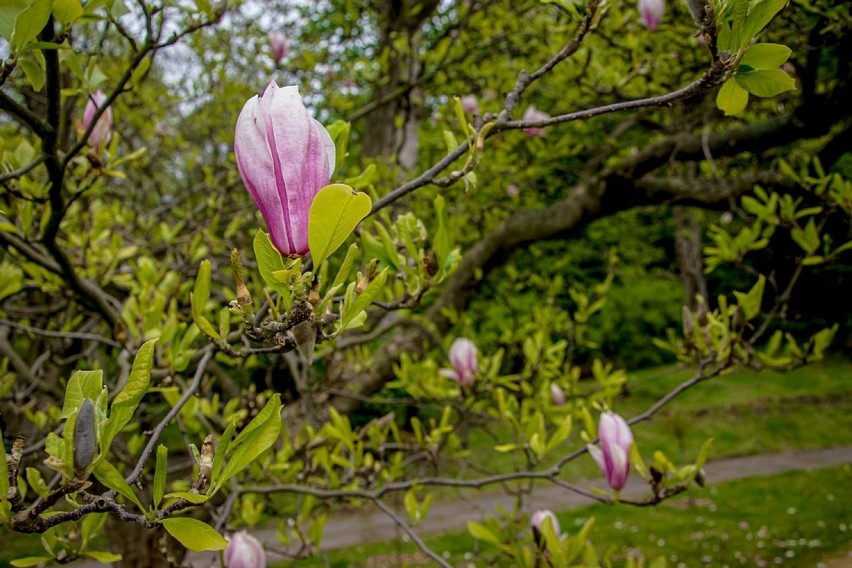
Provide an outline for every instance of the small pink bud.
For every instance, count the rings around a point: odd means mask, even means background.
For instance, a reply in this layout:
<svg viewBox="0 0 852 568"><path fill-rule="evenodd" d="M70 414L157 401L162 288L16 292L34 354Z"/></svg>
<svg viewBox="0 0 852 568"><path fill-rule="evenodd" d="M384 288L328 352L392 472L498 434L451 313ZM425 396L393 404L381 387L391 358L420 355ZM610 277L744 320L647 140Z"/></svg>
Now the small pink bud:
<svg viewBox="0 0 852 568"><path fill-rule="evenodd" d="M600 447L589 444L587 449L604 474L610 486L614 489L619 490L623 488L628 478L630 467L629 458L630 448L634 439L630 427L623 418L610 410L601 415L598 434Z"/></svg>
<svg viewBox="0 0 852 568"><path fill-rule="evenodd" d="M113 119L111 108L107 107L98 120L91 132L88 138L89 143L98 153L110 141L112 133ZM90 95L85 108L82 128L84 133L88 129L93 119L96 112L106 101L106 97L102 91L98 90L94 94Z"/></svg>
<svg viewBox="0 0 852 568"><path fill-rule="evenodd" d="M260 542L254 537L244 531L240 531L231 535L224 557L225 564L227 568L266 568L266 557L265 552Z"/></svg>
<svg viewBox="0 0 852 568"><path fill-rule="evenodd" d="M551 383L550 387L552 403L556 406L560 406L564 405L566 400L564 392L562 388L558 385L554 383Z"/></svg>
<svg viewBox="0 0 852 568"><path fill-rule="evenodd" d="M286 41L284 37L281 33L273 32L268 35L270 48L273 59L277 62L281 61L285 57L287 49Z"/></svg>
<svg viewBox="0 0 852 568"><path fill-rule="evenodd" d="M640 14L640 21L650 30L655 30L658 26L664 14L665 8L665 4L664 0L639 0L638 5L638 10Z"/></svg>
<svg viewBox="0 0 852 568"><path fill-rule="evenodd" d="M560 535L561 529L557 518L551 510L538 510L532 514L530 523L535 541L538 546L543 547L544 543L542 531L543 529L544 523L550 523L553 533L558 536Z"/></svg>
<svg viewBox="0 0 852 568"><path fill-rule="evenodd" d="M507 188L506 192L509 197L516 197L519 193L519 189L517 185L515 184L510 184Z"/></svg>
<svg viewBox="0 0 852 568"><path fill-rule="evenodd" d="M478 371L477 348L473 342L466 338L457 338L450 347L449 357L454 369L440 369L439 373L443 376L457 381L461 387L469 387L473 385Z"/></svg>
<svg viewBox="0 0 852 568"><path fill-rule="evenodd" d="M537 109L531 105L525 110L522 120L526 122L531 122L545 120L551 117L550 115ZM546 135L545 129L541 127L533 126L522 129L528 137L542 137Z"/></svg>
<svg viewBox="0 0 852 568"><path fill-rule="evenodd" d="M261 96L254 96L244 105L236 125L234 148L238 169L245 186L258 207L267 225L273 243L283 255L306 255L308 251L308 220L311 203L321 188L328 184L335 166L335 145L325 128L309 115L296 86L280 87L272 81Z"/></svg>
<svg viewBox="0 0 852 568"><path fill-rule="evenodd" d="M461 97L461 104L464 111L467 114L475 115L479 112L478 101L476 95L468 95Z"/></svg>

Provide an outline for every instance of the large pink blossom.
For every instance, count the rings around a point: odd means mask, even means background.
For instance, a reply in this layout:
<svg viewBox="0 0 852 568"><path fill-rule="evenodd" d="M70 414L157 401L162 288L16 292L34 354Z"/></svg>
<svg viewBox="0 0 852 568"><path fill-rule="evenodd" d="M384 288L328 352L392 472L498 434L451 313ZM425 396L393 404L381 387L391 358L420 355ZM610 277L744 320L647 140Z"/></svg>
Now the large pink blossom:
<svg viewBox="0 0 852 568"><path fill-rule="evenodd" d="M623 488L628 478L630 468L629 455L631 446L634 440L632 432L626 421L616 413L608 411L601 415L598 435L600 447L589 444L587 449L604 474L610 486L614 489L619 490Z"/></svg>
<svg viewBox="0 0 852 568"><path fill-rule="evenodd" d="M269 230L272 242L283 255L304 255L308 253L308 220L311 203L321 188L328 184L335 165L335 146L327 130L308 113L296 86L280 87L273 81L269 85L262 96L255 96L248 100L240 113L236 127L234 147L238 169L245 186L260 210Z"/></svg>

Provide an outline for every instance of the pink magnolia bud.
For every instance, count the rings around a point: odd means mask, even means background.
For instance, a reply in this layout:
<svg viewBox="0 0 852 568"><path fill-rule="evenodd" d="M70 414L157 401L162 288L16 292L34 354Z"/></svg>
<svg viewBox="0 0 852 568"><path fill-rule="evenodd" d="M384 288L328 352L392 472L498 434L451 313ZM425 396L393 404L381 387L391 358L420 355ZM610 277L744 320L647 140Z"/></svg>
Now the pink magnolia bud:
<svg viewBox="0 0 852 568"><path fill-rule="evenodd" d="M555 535L559 536L561 529L557 518L551 510L538 510L532 514L530 523L535 541L539 546L543 546L543 537L542 532L544 523L549 522Z"/></svg>
<svg viewBox="0 0 852 568"><path fill-rule="evenodd" d="M98 120L88 138L88 141L95 150L99 152L110 141L112 132L113 118L111 108L107 107ZM106 101L106 97L102 91L98 90L94 94L90 95L85 108L82 128L84 133L88 129L93 119L96 112Z"/></svg>
<svg viewBox="0 0 852 568"><path fill-rule="evenodd" d="M549 119L550 115L537 109L532 105L527 108L522 117L523 121L537 121ZM528 127L523 129L524 133L529 137L542 137L546 135L545 129L541 127Z"/></svg>
<svg viewBox="0 0 852 568"><path fill-rule="evenodd" d="M506 192L509 197L516 197L519 193L519 189L517 185L515 184L510 184L507 188Z"/></svg>
<svg viewBox="0 0 852 568"><path fill-rule="evenodd" d="M601 415L598 434L600 447L589 444L587 449L604 474L610 486L614 489L619 490L623 488L628 478L630 468L629 457L630 448L634 439L631 429L624 419L610 410Z"/></svg>
<svg viewBox="0 0 852 568"><path fill-rule="evenodd" d="M248 100L240 114L236 126L234 148L238 169L244 184L258 207L267 225L273 243L284 256L308 254L308 221L310 204L321 188L328 184L335 165L335 145L325 128L309 115L296 86L280 87L273 81L269 85L262 96L255 96Z"/></svg>
<svg viewBox="0 0 852 568"><path fill-rule="evenodd" d="M664 0L639 0L638 7L641 22L650 30L655 30L662 19L665 9L665 4Z"/></svg>
<svg viewBox="0 0 852 568"><path fill-rule="evenodd" d="M225 564L227 568L265 568L267 564L265 552L260 542L254 537L243 531L231 535L224 557Z"/></svg>
<svg viewBox="0 0 852 568"><path fill-rule="evenodd" d="M276 32L271 32L268 37L271 53L274 60L278 62L284 58L287 50L286 41L283 35Z"/></svg>
<svg viewBox="0 0 852 568"><path fill-rule="evenodd" d="M439 372L442 376L455 380L463 387L469 387L473 385L478 370L477 349L475 345L471 340L464 338L457 338L450 347L449 357L454 369L440 369Z"/></svg>
<svg viewBox="0 0 852 568"><path fill-rule="evenodd" d="M564 392L562 388L558 385L554 383L551 383L550 387L552 403L556 406L563 406L566 400Z"/></svg>
<svg viewBox="0 0 852 568"><path fill-rule="evenodd" d="M477 114L479 111L477 96L473 95L466 95L460 99L462 107L465 113L470 114Z"/></svg>

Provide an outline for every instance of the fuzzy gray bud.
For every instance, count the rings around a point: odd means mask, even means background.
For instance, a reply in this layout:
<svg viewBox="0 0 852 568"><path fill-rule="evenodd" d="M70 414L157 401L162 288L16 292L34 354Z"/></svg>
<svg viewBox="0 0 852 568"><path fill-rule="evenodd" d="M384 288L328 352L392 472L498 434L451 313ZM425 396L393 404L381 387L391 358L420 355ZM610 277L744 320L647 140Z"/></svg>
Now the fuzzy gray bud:
<svg viewBox="0 0 852 568"><path fill-rule="evenodd" d="M74 467L77 472L83 472L90 464L95 455L97 438L94 407L90 399L85 398L79 410L74 428Z"/></svg>

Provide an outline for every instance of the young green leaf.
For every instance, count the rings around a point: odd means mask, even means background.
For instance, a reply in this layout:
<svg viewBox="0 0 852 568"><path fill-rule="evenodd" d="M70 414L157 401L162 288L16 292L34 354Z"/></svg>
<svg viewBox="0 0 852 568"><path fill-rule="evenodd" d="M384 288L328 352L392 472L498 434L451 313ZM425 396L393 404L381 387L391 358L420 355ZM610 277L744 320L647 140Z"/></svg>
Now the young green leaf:
<svg viewBox="0 0 852 568"><path fill-rule="evenodd" d="M64 404L60 417L66 419L77 410L81 407L84 399L97 400L103 387L103 371L99 370L93 371L75 371L72 375L67 384Z"/></svg>
<svg viewBox="0 0 852 568"><path fill-rule="evenodd" d="M52 0L35 0L30 6L19 14L15 23L15 36L16 50L20 51L26 44L35 39L47 23L51 13Z"/></svg>
<svg viewBox="0 0 852 568"><path fill-rule="evenodd" d="M108 488L115 491L137 505L140 510L144 512L145 508L133 490L127 483L119 471L111 464L105 460L98 463L94 468L93 473L98 481Z"/></svg>
<svg viewBox="0 0 852 568"><path fill-rule="evenodd" d="M372 203L367 193L353 191L351 187L343 184L332 184L321 189L312 202L309 215L309 246L315 267L317 267L335 251L349 236L361 220L368 215L371 209Z"/></svg>
<svg viewBox="0 0 852 568"><path fill-rule="evenodd" d="M165 490L167 478L167 464L168 448L162 444L157 447L156 462L153 485L153 501L154 509L158 509L162 500Z"/></svg>
<svg viewBox="0 0 852 568"><path fill-rule="evenodd" d="M734 78L738 86L759 97L771 97L796 88L794 80L786 73L780 69L764 69L735 74Z"/></svg>
<svg viewBox="0 0 852 568"><path fill-rule="evenodd" d="M149 387L151 373L153 366L154 350L158 339L153 339L144 343L137 352L128 380L124 387L113 400L110 411L110 415L101 437L101 446L104 453L108 451L114 438L130 421L135 411Z"/></svg>
<svg viewBox="0 0 852 568"><path fill-rule="evenodd" d="M724 112L726 116L734 116L739 114L746 108L749 96L748 91L739 86L735 80L731 79L726 82L719 90L717 95L716 102L717 107Z"/></svg>
<svg viewBox="0 0 852 568"><path fill-rule="evenodd" d="M760 70L775 69L779 67L787 61L791 53L791 49L785 45L769 43L762 43L751 46L740 61L740 65L746 65L754 69Z"/></svg>
<svg viewBox="0 0 852 568"><path fill-rule="evenodd" d="M244 432L239 435L232 445L235 449L222 474L217 486L220 486L233 476L248 466L251 462L268 449L277 441L281 428L280 410L282 406L280 402L280 394L276 393L261 412L249 423Z"/></svg>
<svg viewBox="0 0 852 568"><path fill-rule="evenodd" d="M189 550L196 552L220 550L227 548L228 542L214 529L204 522L188 517L165 518L162 523L167 532Z"/></svg>

